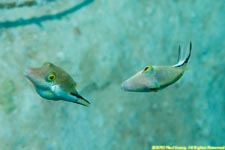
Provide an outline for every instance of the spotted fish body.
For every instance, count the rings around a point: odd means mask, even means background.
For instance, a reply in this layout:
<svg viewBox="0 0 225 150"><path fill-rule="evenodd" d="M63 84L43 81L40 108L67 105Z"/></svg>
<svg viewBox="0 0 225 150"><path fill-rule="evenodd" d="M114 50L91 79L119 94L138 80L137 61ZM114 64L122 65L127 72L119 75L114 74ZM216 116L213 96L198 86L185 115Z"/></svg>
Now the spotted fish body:
<svg viewBox="0 0 225 150"><path fill-rule="evenodd" d="M190 46L189 53L185 58L181 58L180 47L179 48L179 53L178 62L176 65L170 66L148 66L131 77L122 83L122 89L126 90L124 91L139 92L146 92L157 91L161 89L165 88L170 85L174 83L179 79L180 79L184 72L185 72L186 66L190 57L191 53L192 45L190 42Z"/></svg>
<svg viewBox="0 0 225 150"><path fill-rule="evenodd" d="M62 100L77 103L86 106L90 105L89 101L84 98L77 92L76 87L76 83L68 73L62 69L51 63L45 63L42 67L38 68L31 68L27 69L24 73L27 78L32 82L38 94L42 97L49 100Z"/></svg>

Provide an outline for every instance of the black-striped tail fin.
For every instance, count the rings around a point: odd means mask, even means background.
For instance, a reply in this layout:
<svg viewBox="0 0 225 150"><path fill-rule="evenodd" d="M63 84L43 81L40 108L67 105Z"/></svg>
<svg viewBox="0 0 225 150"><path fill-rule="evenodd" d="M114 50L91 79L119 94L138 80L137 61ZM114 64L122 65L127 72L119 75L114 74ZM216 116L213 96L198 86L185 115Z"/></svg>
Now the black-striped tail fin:
<svg viewBox="0 0 225 150"><path fill-rule="evenodd" d="M190 41L190 46L188 56L183 56L182 58L181 53L181 49L179 45L179 49L178 58L178 63L172 67L179 67L183 66L188 63L189 59L191 55L192 48L192 44Z"/></svg>
<svg viewBox="0 0 225 150"><path fill-rule="evenodd" d="M90 104L90 102L86 99L80 95L79 96L78 92L74 92L70 93L70 94L78 98L76 101L72 101L75 103L80 104L85 106L89 106Z"/></svg>

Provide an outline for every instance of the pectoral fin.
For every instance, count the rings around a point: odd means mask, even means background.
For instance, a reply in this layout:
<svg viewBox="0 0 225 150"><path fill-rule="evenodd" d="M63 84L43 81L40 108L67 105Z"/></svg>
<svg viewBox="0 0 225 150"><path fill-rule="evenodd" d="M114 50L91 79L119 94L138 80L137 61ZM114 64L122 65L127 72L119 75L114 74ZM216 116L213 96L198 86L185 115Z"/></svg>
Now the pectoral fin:
<svg viewBox="0 0 225 150"><path fill-rule="evenodd" d="M91 103L76 92L74 92L70 93L70 94L78 98L76 102L75 100L74 103L77 103L85 106L89 106L90 104Z"/></svg>
<svg viewBox="0 0 225 150"><path fill-rule="evenodd" d="M155 79L153 80L148 84L150 85L146 85L149 87L150 91L154 91L155 92L160 89L160 85L158 81Z"/></svg>

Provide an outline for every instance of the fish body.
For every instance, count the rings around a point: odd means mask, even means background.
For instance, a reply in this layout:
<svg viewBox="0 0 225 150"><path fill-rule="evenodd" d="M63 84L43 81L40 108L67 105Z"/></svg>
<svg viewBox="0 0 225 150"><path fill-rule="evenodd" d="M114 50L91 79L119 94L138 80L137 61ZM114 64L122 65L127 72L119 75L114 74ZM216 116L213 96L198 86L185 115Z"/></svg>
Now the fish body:
<svg viewBox="0 0 225 150"><path fill-rule="evenodd" d="M190 42L190 47L188 55L184 58L181 58L180 47L179 48L178 64L171 66L147 66L143 69L122 83L122 89L126 90L124 91L139 92L146 92L157 91L167 87L168 86L174 83L179 79L180 79L184 72L185 72L187 64L191 54L192 45Z"/></svg>
<svg viewBox="0 0 225 150"><path fill-rule="evenodd" d="M24 73L27 78L32 82L38 94L42 97L49 100L53 100L57 101L58 100L62 100L77 103L86 106L90 105L89 101L84 98L77 92L76 87L77 84L69 74L65 71L59 67L51 63L45 63L42 67L38 68L32 68L26 69Z"/></svg>

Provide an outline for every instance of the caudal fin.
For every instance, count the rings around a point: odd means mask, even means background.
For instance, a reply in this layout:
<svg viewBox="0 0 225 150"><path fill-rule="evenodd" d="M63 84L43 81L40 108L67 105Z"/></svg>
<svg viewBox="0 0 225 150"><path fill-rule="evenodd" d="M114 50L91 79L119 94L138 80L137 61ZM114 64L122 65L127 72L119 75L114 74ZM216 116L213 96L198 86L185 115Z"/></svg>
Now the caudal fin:
<svg viewBox="0 0 225 150"><path fill-rule="evenodd" d="M76 92L77 93L72 93L70 94L76 97L77 97L76 101L72 101L75 103L80 104L84 106L89 106L90 104L90 102L84 98Z"/></svg>
<svg viewBox="0 0 225 150"><path fill-rule="evenodd" d="M89 106L90 104L90 102L88 100L84 99L79 99L74 103L80 104L84 106Z"/></svg>
<svg viewBox="0 0 225 150"><path fill-rule="evenodd" d="M172 67L180 67L185 66L188 62L191 55L192 48L192 44L190 41L190 46L188 56L185 56L181 57L181 49L179 45L179 49L178 62L178 63Z"/></svg>

